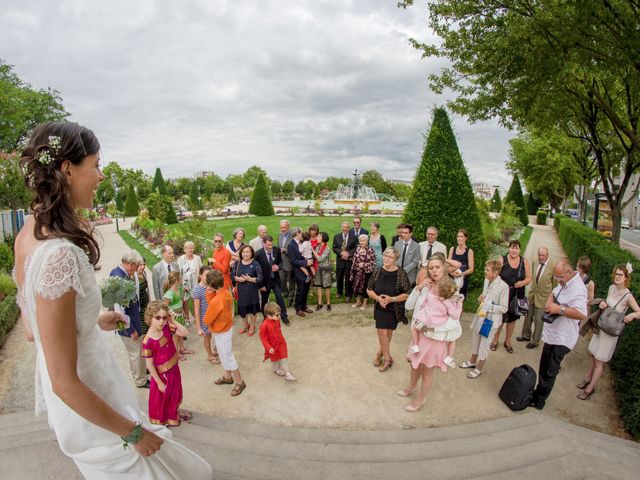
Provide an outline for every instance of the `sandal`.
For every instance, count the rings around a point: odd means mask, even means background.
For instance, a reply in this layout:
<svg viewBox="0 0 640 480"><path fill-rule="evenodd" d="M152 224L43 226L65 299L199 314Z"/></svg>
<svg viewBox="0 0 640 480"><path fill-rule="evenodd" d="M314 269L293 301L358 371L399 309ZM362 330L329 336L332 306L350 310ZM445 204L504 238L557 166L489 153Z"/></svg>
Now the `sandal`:
<svg viewBox="0 0 640 480"><path fill-rule="evenodd" d="M220 361L219 356L214 355L209 357L208 356L208 361L213 364L218 365L216 364L220 364Z"/></svg>
<svg viewBox="0 0 640 480"><path fill-rule="evenodd" d="M233 389L231 393L231 396L237 396L241 394L246 387L246 383L244 381L240 384L236 384Z"/></svg>
<svg viewBox="0 0 640 480"><path fill-rule="evenodd" d="M223 376L214 381L214 384L217 385L233 384L234 382L232 377L227 378Z"/></svg>
<svg viewBox="0 0 640 480"><path fill-rule="evenodd" d="M186 349L183 348L180 352L181 354L186 355L190 355L196 353L192 350Z"/></svg>
<svg viewBox="0 0 640 480"><path fill-rule="evenodd" d="M460 368L476 368L476 364L469 361L464 361L461 365L460 363Z"/></svg>
<svg viewBox="0 0 640 480"><path fill-rule="evenodd" d="M380 373L381 372L384 372L391 368L394 362L392 359L391 360L385 361L384 365L378 369Z"/></svg>
<svg viewBox="0 0 640 480"><path fill-rule="evenodd" d="M190 411L186 410L179 410L179 416L182 421L188 421L192 419L193 417L192 413Z"/></svg>
<svg viewBox="0 0 640 480"><path fill-rule="evenodd" d="M425 399L421 402L414 406L415 402L406 406L405 409L406 411L411 412L415 412L422 408L422 407L426 402L426 396Z"/></svg>
<svg viewBox="0 0 640 480"><path fill-rule="evenodd" d="M375 367L379 367L382 365L383 361L383 353L378 352L374 358L373 366Z"/></svg>
<svg viewBox="0 0 640 480"><path fill-rule="evenodd" d="M581 400L586 400L590 398L595 391L595 389L589 392L588 392L585 390L581 391L577 396L578 399Z"/></svg>
<svg viewBox="0 0 640 480"><path fill-rule="evenodd" d="M255 326L251 325L249 328L247 335L248 336L253 336L255 333Z"/></svg>
<svg viewBox="0 0 640 480"><path fill-rule="evenodd" d="M587 387L591 382L591 379L588 380L584 379L581 382L575 386L579 389L583 389Z"/></svg>
<svg viewBox="0 0 640 480"><path fill-rule="evenodd" d="M503 344L508 353L512 354L514 351L513 347L510 345L508 345L505 343Z"/></svg>
<svg viewBox="0 0 640 480"><path fill-rule="evenodd" d="M417 386L413 388L406 388L399 390L396 392L398 396L405 397L407 397L414 394L417 390Z"/></svg>
<svg viewBox="0 0 640 480"><path fill-rule="evenodd" d="M490 350L492 351L496 351L497 349L497 344L493 343L491 343L490 346Z"/></svg>
<svg viewBox="0 0 640 480"><path fill-rule="evenodd" d="M243 334L247 332L249 329L249 327L245 327L240 330L239 329L239 334Z"/></svg>
<svg viewBox="0 0 640 480"><path fill-rule="evenodd" d="M474 368L474 369L469 372L468 371L467 377L471 379L474 379L481 375L482 372L483 371L476 368Z"/></svg>

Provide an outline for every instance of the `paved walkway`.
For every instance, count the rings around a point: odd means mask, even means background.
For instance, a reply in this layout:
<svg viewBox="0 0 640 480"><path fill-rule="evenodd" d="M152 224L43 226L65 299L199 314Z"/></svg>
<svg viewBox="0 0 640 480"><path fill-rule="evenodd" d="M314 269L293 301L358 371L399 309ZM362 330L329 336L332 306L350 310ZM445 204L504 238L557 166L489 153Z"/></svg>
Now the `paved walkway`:
<svg viewBox="0 0 640 480"><path fill-rule="evenodd" d="M368 311L355 313L348 305L336 305L333 312L322 311L301 319L295 318L285 333L289 346L290 365L299 382L287 384L271 373L269 365L262 362L263 351L259 338L235 335L234 349L248 387L240 397L229 397L230 388L214 385L213 380L221 374L221 368L207 363L200 337L191 334L186 344L197 352L181 365L185 397L184 406L198 413L214 415L217 423L241 419L247 425L267 424L284 427L336 428L350 430L380 430L397 432L398 442L411 443L410 435L402 438L402 431L431 427L454 428L457 433L485 431L491 439L491 432L508 419L515 421L524 415L509 411L496 396L500 386L513 367L525 363L537 367L541 349L528 350L516 342L513 356L502 347L490 355L483 375L475 380L467 380L464 369L437 372L425 408L412 415L404 411L407 400L397 396L394 392L407 384L409 368L402 359L409 339L408 328L400 326L394 336L391 349L397 363L388 372L380 373L371 364L377 343L370 307ZM575 398L577 391L576 386L589 362L585 340L581 339L576 348L566 359L544 413L544 418L563 425L567 422L601 432L625 437L619 421L611 388L611 380L606 370L597 393L589 401L581 402ZM29 412L33 410L33 348L24 341L20 329L15 328L0 356L0 413ZM102 226L100 230L105 241L101 261L102 268L96 275L100 281L119 260L126 246L115 232L115 226ZM532 225L534 230L525 255L532 261L538 246L546 245L555 259L564 254L552 227ZM467 329L472 317L466 314L462 319L464 334L457 344L456 358L460 362L468 356L470 349L470 336ZM532 462L537 463L555 458L541 442L539 447L531 445ZM123 367L127 369L123 347L114 334L104 334ZM147 390L137 390L141 404L146 405ZM551 478L578 478L582 475L562 474ZM178 430L178 436L188 439L191 432L185 425L184 437ZM277 472L276 463L268 462ZM290 434L282 430L283 439ZM299 478L316 478L309 474ZM232 475L224 478L245 478Z"/></svg>

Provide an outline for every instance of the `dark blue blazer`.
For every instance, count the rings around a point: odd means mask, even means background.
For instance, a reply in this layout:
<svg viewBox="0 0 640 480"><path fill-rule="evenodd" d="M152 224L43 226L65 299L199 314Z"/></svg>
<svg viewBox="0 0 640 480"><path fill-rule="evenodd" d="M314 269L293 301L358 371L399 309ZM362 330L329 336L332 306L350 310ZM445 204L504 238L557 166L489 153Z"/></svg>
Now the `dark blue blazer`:
<svg viewBox="0 0 640 480"><path fill-rule="evenodd" d="M294 268L293 270L296 281L305 281L307 276L302 272L301 267L308 267L307 261L300 252L298 243L294 238L290 243L287 249L287 254Z"/></svg>
<svg viewBox="0 0 640 480"><path fill-rule="evenodd" d="M369 233L367 229L361 227L360 229L360 233L358 234L363 235L361 234L369 235ZM352 227L349 232L358 240L358 236L356 236L355 228Z"/></svg>
<svg viewBox="0 0 640 480"><path fill-rule="evenodd" d="M280 248L276 246L273 246L272 256L273 260L273 264L277 265L279 269L271 279L271 264L269 264L267 252L264 248L259 249L255 254L255 259L260 265L262 269L262 282L261 287L266 287L267 289L271 289L273 284L281 284L279 273L280 270L282 270L283 262Z"/></svg>
<svg viewBox="0 0 640 480"><path fill-rule="evenodd" d="M130 320L130 327L123 332L117 331L122 336L130 337L135 330L140 337L142 333L140 311L140 306L137 298L131 302L129 306L125 308L125 314L129 316ZM115 277L119 277L127 279L133 282L133 281L126 272L119 266L110 271L110 276Z"/></svg>

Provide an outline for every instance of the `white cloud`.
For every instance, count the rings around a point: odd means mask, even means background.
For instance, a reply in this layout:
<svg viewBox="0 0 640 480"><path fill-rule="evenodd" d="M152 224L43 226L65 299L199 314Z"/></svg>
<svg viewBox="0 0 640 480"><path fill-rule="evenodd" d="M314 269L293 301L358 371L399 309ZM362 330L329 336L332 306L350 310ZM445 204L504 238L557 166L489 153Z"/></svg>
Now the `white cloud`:
<svg viewBox="0 0 640 480"><path fill-rule="evenodd" d="M348 175L355 169L377 168L387 177L411 179L422 154L423 138L434 106L447 100L428 91L427 75L443 66L443 60L424 60L409 44L407 38L432 39L426 25L426 5L401 10L392 0L218 1L121 1L99 2L75 0L4 0L0 16L0 58L16 66L17 73L36 87L51 87L60 91L72 119L93 129L102 141L105 159L152 173L160 165L165 177L186 176L200 170L213 170L223 176L241 172L255 163L264 167L272 177L300 179L304 176ZM462 155L472 180L508 186L509 178L504 169L510 134L493 122L470 125L462 118L452 116Z"/></svg>

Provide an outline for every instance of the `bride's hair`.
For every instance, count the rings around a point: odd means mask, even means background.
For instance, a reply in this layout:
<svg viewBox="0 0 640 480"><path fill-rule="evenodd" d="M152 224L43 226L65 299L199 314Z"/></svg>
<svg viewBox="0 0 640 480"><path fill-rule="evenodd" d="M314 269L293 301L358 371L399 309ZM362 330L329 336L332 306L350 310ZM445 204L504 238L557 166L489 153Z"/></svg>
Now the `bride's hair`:
<svg viewBox="0 0 640 480"><path fill-rule="evenodd" d="M41 124L35 128L21 156L21 166L26 176L26 184L33 194L31 205L35 222L34 235L39 240L50 238L65 238L84 250L93 265L97 264L100 256L99 247L89 223L75 212L70 201L70 188L66 177L60 168L65 159L76 165L80 165L87 156L98 153L100 145L92 131L75 123L65 122L49 122Z"/></svg>

